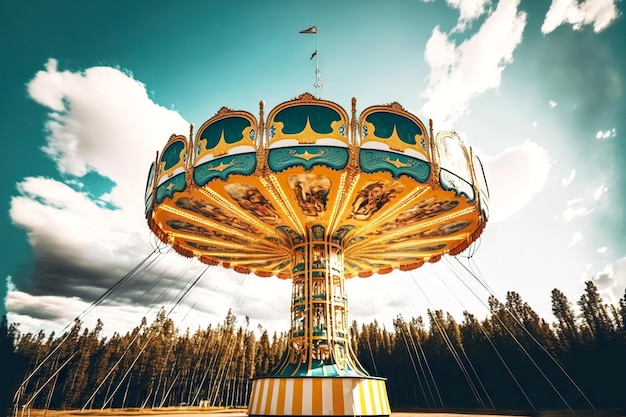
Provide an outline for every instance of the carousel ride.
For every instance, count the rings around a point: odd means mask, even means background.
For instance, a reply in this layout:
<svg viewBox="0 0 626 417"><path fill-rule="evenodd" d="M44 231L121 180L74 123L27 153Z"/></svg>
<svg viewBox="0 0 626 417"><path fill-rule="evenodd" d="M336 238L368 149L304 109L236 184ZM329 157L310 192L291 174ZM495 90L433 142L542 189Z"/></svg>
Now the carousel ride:
<svg viewBox="0 0 626 417"><path fill-rule="evenodd" d="M263 101L257 118L249 112L222 108L189 137L173 134L150 168L144 202L148 224L155 235L182 255L247 274L292 280L292 290L288 349L281 363L268 375L254 380L248 411L249 416L314 416L390 415L385 379L371 375L361 366L351 348L348 321L348 302L343 280L417 268L428 262L436 262L444 255L458 255L480 236L488 220L488 190L481 162L453 131L433 132L432 121L427 129L422 121L396 103L365 108L357 118L356 99L352 99L350 116L340 105L306 94L278 105L265 118Z"/></svg>

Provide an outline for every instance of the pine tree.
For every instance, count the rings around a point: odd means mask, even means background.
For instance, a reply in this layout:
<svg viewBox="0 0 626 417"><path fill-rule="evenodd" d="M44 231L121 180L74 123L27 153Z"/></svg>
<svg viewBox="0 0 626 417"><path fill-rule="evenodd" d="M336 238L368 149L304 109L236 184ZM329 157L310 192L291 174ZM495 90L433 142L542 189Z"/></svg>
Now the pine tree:
<svg viewBox="0 0 626 417"><path fill-rule="evenodd" d="M580 345L580 337L575 315L569 302L564 293L557 289L554 289L551 294L552 296L552 311L558 322L555 325L563 349L568 350L576 348Z"/></svg>

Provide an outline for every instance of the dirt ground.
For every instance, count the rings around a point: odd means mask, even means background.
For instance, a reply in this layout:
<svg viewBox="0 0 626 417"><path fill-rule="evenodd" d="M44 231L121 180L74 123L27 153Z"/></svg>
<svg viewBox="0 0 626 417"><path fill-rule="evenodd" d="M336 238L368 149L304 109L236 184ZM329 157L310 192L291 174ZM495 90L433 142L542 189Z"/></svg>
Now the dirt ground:
<svg viewBox="0 0 626 417"><path fill-rule="evenodd" d="M9 416L12 417L128 417L160 416L171 415L178 417L198 417L202 415L213 417L247 417L247 410L242 408L236 409L212 408L184 407L178 408L173 407L165 409L116 409L94 410L25 410ZM559 417L563 416L582 417L600 416L617 417L621 413L613 412L578 412L574 415L570 412L548 411L529 414L514 413L506 414L479 414L473 411L468 413L434 412L409 412L402 411L391 413L391 417L492 417L496 416L501 417Z"/></svg>

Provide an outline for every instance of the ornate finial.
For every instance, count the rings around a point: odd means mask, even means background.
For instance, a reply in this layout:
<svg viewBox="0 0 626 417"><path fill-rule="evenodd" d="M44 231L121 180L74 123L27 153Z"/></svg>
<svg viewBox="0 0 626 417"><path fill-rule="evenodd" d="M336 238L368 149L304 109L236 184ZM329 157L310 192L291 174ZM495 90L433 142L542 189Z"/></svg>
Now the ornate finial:
<svg viewBox="0 0 626 417"><path fill-rule="evenodd" d="M317 100L317 98L313 95L311 93L305 92L296 98L294 101L311 102L315 100Z"/></svg>
<svg viewBox="0 0 626 417"><path fill-rule="evenodd" d="M264 115L264 102L262 99L259 103L259 124L257 142L257 163L256 173L260 176L266 166L266 158L267 156L265 147L266 145L265 141L268 136L265 128Z"/></svg>
<svg viewBox="0 0 626 417"><path fill-rule="evenodd" d="M262 150L263 148L264 150L264 139L266 135L264 124L264 102L262 99L259 103L259 124L257 142L257 148Z"/></svg>
<svg viewBox="0 0 626 417"><path fill-rule="evenodd" d="M351 141L353 144L356 143L356 132L357 128L356 109L356 103L357 101L355 97L352 97L351 102L351 117L352 115L351 124Z"/></svg>
<svg viewBox="0 0 626 417"><path fill-rule="evenodd" d="M191 123L189 129L188 149L187 151L186 166L187 164L186 170L191 174L191 169L193 165L192 160L195 160L195 155L193 141L193 137L194 125L195 124ZM187 185L193 185L193 181L191 181L192 175L187 175L186 174Z"/></svg>
<svg viewBox="0 0 626 417"><path fill-rule="evenodd" d="M391 103L387 105L391 110L398 111L406 111L400 103L394 101L394 102Z"/></svg>
<svg viewBox="0 0 626 417"><path fill-rule="evenodd" d="M429 119L429 127L431 140L434 140L434 138L433 121L431 117L431 119Z"/></svg>
<svg viewBox="0 0 626 417"><path fill-rule="evenodd" d="M226 114L235 111L225 106L222 106L215 115L214 117L218 116L222 116Z"/></svg>

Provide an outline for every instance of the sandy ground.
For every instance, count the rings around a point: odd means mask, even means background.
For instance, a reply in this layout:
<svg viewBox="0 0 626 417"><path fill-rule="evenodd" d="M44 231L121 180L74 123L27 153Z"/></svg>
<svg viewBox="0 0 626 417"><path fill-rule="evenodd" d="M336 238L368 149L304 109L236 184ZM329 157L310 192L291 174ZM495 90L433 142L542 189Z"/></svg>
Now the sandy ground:
<svg viewBox="0 0 626 417"><path fill-rule="evenodd" d="M494 415L478 414L440 413L422 413L400 412L392 412L390 417L494 417ZM184 414L186 413L177 413L172 415L176 417L198 417L202 415L213 417L247 417L247 413L242 411L227 411L221 412L196 413ZM106 414L106 417L128 417L128 414L121 414L117 415L112 413L110 414ZM502 415L498 414L497 417L521 417L518 415L514 416L512 415ZM73 416L80 416L81 414L77 413ZM155 413L150 415L158 416L159 414ZM90 416L86 413L81 415ZM166 413L161 415L167 415Z"/></svg>
<svg viewBox="0 0 626 417"><path fill-rule="evenodd" d="M142 410L132 409L84 410L84 412L77 410L68 411L54 410L30 410L23 413L19 412L15 415L10 415L10 417L123 417L157 417L161 416L182 417L198 417L202 416L213 417L247 417L246 409L223 409L211 410L195 408L190 409L173 407L168 409L146 409ZM456 412L428 412L392 412L390 417L532 417L559 417L563 416L574 417L595 417L599 416L614 417L620 416L620 413L616 411L606 412L598 411L600 412L585 411L573 413L554 411L548 411L526 414L480 414L473 412L464 413Z"/></svg>

